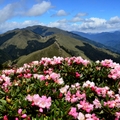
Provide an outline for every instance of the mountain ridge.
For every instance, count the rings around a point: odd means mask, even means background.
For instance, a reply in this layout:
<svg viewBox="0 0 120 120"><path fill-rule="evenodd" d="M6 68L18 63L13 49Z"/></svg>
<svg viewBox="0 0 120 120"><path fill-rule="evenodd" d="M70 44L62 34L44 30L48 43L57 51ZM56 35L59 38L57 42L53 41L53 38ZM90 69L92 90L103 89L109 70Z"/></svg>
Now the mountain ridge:
<svg viewBox="0 0 120 120"><path fill-rule="evenodd" d="M74 31L71 31L74 33L81 36L82 34L82 36L94 41L99 43L103 44L109 49L120 54L120 46L119 48L120 44L120 31L108 32L95 33L89 34L91 33L86 33Z"/></svg>
<svg viewBox="0 0 120 120"><path fill-rule="evenodd" d="M107 59L113 58L116 62L120 61L120 55L112 52L108 50L104 49L104 45L98 43L90 40L86 38L67 31L62 30L57 28L51 28L38 25L34 26L32 26L21 29L16 29L0 35L0 50L1 50L8 54L11 58L10 60L14 63L17 64L18 62L20 66L21 65L25 62L29 62L35 59L32 58L36 58L37 60L43 57L50 57L57 56L57 54L60 56L68 57L69 56L80 56L86 59L91 60L96 60L99 58L101 59L106 57L106 59L109 58ZM89 47L89 52L94 53L93 54L86 54L86 51ZM96 57L95 59L94 54L98 54L99 52L99 56L105 56L103 57ZM38 58L35 57L35 54L37 57L37 54L40 54ZM2 64L7 61L5 61L0 64ZM104 54L104 55L101 54L105 53ZM21 63L19 62L22 61Z"/></svg>

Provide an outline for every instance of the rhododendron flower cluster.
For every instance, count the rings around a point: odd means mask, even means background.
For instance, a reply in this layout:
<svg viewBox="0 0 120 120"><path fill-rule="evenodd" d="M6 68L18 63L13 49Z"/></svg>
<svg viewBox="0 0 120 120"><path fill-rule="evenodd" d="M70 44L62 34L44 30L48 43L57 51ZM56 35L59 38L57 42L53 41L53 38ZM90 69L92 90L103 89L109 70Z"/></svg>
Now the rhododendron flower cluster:
<svg viewBox="0 0 120 120"><path fill-rule="evenodd" d="M36 119L45 120L58 120L56 119L63 120L120 120L120 64L107 59L101 61L97 60L98 61L92 62L86 60L79 56L77 57L66 57L68 58L58 57L54 56L53 58L46 58L48 57L43 58L39 61L33 61L30 63L25 63L23 66L16 68L2 70L0 76L0 119L7 120L32 120Z"/></svg>
<svg viewBox="0 0 120 120"><path fill-rule="evenodd" d="M35 105L39 107L40 108L39 111L42 112L43 112L44 107L45 108L49 109L51 105L51 97L48 97L48 98L45 96L40 97L38 94L36 94L32 96L31 95L27 95L26 100L30 101L31 103L32 101L32 106Z"/></svg>
<svg viewBox="0 0 120 120"><path fill-rule="evenodd" d="M4 74L0 76L0 82L2 82L3 83L1 87L5 89L6 89L8 88L6 87L11 85L10 78L11 77L9 77Z"/></svg>

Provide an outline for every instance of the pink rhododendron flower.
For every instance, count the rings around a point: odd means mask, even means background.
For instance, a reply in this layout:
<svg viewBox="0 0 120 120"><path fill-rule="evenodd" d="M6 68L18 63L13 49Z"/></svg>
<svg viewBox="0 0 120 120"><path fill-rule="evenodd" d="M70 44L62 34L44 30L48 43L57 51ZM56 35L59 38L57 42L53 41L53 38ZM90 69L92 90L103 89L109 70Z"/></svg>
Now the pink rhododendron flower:
<svg viewBox="0 0 120 120"><path fill-rule="evenodd" d="M120 78L120 65L116 64L118 65L114 66L114 68L110 70L110 75L109 73L108 77L113 79L116 80Z"/></svg>
<svg viewBox="0 0 120 120"><path fill-rule="evenodd" d="M32 105L35 105L41 108L45 108L49 109L51 105L51 97L48 97L48 98L45 96L40 97L38 94L34 94L33 96L28 95L26 98L26 100L30 101L31 103L32 101Z"/></svg>
<svg viewBox="0 0 120 120"><path fill-rule="evenodd" d="M25 74L24 75L25 78L29 78L33 75L29 73Z"/></svg>
<svg viewBox="0 0 120 120"><path fill-rule="evenodd" d="M54 72L50 74L50 78L54 80L59 79L60 78L60 74L54 73Z"/></svg>
<svg viewBox="0 0 120 120"><path fill-rule="evenodd" d="M26 118L27 116L28 115L24 114L20 117L22 118Z"/></svg>
<svg viewBox="0 0 120 120"><path fill-rule="evenodd" d="M63 103L65 99L65 102L69 104L66 109L69 110L65 114L67 118L71 116L75 118L72 119L85 120L99 120L98 117L106 119L106 118L118 120L120 119L120 81L119 83L120 77L120 64L115 63L111 60L96 61L93 65L92 64L88 65L90 62L86 60L79 56L77 57L69 57L65 58L59 57L54 56L53 58L43 58L39 61L34 61L28 64L24 64L23 67L16 68L7 70L2 70L0 77L1 97L1 105L5 103L9 106L14 105L17 101L18 106L18 110L13 116L12 109L10 109L11 114L9 114L9 111L1 111L1 117L5 120L11 119L11 115L15 120L21 119L25 119L30 120L30 117L38 115L41 118L43 115L47 119L54 109L54 100L62 100L62 104L67 105ZM23 96L27 93L31 93L24 98L29 102L26 102L27 107L20 106L23 101L17 100L21 94L21 92L27 92ZM21 90L14 100L12 93L15 88L18 90L16 91ZM105 111L106 105L109 109L108 116L103 116ZM24 88L24 82L31 86L30 90L27 85L26 87L28 88ZM42 89L46 89L38 92L37 91L42 84ZM77 82L72 84L68 80L72 80ZM99 79L103 81L100 83L96 77L101 78ZM93 67L92 72L90 71L89 67ZM49 96L51 93L51 97L46 96L48 92ZM52 110L50 108L52 103L53 102ZM32 112L32 108L37 112ZM111 82L111 83L107 85L108 82ZM64 82L63 77L66 80ZM82 79L76 79L80 77ZM113 84L112 84L111 80L113 80ZM67 84L63 86L65 82ZM100 115L99 111L102 111ZM96 80L94 80L94 75L95 77ZM72 74L69 76L70 72ZM67 76L69 78L67 81ZM36 85L36 80L38 82ZM53 98L53 101L52 101L51 98ZM65 64L65 69L64 67ZM33 94L32 92L33 89ZM90 97L89 95L90 92ZM73 79L74 76L74 80Z"/></svg>
<svg viewBox="0 0 120 120"><path fill-rule="evenodd" d="M97 99L96 98L93 102L93 103L96 109L97 108L101 108L102 107L100 101Z"/></svg>
<svg viewBox="0 0 120 120"><path fill-rule="evenodd" d="M120 119L120 112L116 112L115 114L116 118Z"/></svg>
<svg viewBox="0 0 120 120"><path fill-rule="evenodd" d="M71 108L68 114L72 116L76 119L78 115L77 109L75 107L71 107Z"/></svg>
<svg viewBox="0 0 120 120"><path fill-rule="evenodd" d="M43 112L43 108L41 108L38 110L42 113Z"/></svg>
<svg viewBox="0 0 120 120"><path fill-rule="evenodd" d="M22 114L22 109L18 109L18 114L22 115L20 114Z"/></svg>
<svg viewBox="0 0 120 120"><path fill-rule="evenodd" d="M3 89L7 89L8 86L11 86L10 78L11 80L11 78L7 76L4 74L0 76L0 81L3 82L2 87Z"/></svg>
<svg viewBox="0 0 120 120"><path fill-rule="evenodd" d="M40 97L39 101L39 105L37 105L41 108L45 108L45 107L49 109L51 105L51 97L46 98L48 97L45 96L41 96L43 97Z"/></svg>
<svg viewBox="0 0 120 120"><path fill-rule="evenodd" d="M54 64L53 63L52 61L52 65L58 64L61 64L64 59L63 57L58 57L54 56L53 58Z"/></svg>
<svg viewBox="0 0 120 120"><path fill-rule="evenodd" d="M77 71L75 74L76 78L79 78L80 76L80 75Z"/></svg>
<svg viewBox="0 0 120 120"><path fill-rule="evenodd" d="M40 64L41 64L45 66L46 66L50 64L51 64L51 59L46 57L45 58L41 58Z"/></svg>
<svg viewBox="0 0 120 120"><path fill-rule="evenodd" d="M87 112L89 113L90 112L93 110L93 105L89 103L84 100L85 101L80 101L80 104L77 105L79 110L80 108L81 110L81 108Z"/></svg>
<svg viewBox="0 0 120 120"><path fill-rule="evenodd" d="M80 94L80 91L78 90L77 89L76 96L78 99L79 100L83 99L86 100L86 94L84 93Z"/></svg>
<svg viewBox="0 0 120 120"><path fill-rule="evenodd" d="M69 102L70 102L71 98L71 92L69 90L65 95L65 100Z"/></svg>
<svg viewBox="0 0 120 120"><path fill-rule="evenodd" d="M33 101L33 97L28 94L26 98L28 101Z"/></svg>
<svg viewBox="0 0 120 120"><path fill-rule="evenodd" d="M11 69L7 70L2 70L2 74L8 75L16 73L15 72L15 70L14 69Z"/></svg>
<svg viewBox="0 0 120 120"><path fill-rule="evenodd" d="M75 89L76 90L80 88L80 83L76 83L71 85L71 89Z"/></svg>
<svg viewBox="0 0 120 120"><path fill-rule="evenodd" d="M77 57L73 57L73 62L78 64L82 63L83 65L87 66L88 63L89 65L89 61L88 60L84 60L81 56Z"/></svg>
<svg viewBox="0 0 120 120"><path fill-rule="evenodd" d="M34 74L33 73L33 77L36 79L38 79L42 81L43 80L45 80L45 76L44 75Z"/></svg>
<svg viewBox="0 0 120 120"><path fill-rule="evenodd" d="M116 102L117 101L114 100L110 101L104 102L104 106L108 106L110 108L114 108L116 106Z"/></svg>
<svg viewBox="0 0 120 120"><path fill-rule="evenodd" d="M73 83L71 86L71 89L75 89L76 87Z"/></svg>
<svg viewBox="0 0 120 120"><path fill-rule="evenodd" d="M79 112L77 118L79 120L85 120L85 117L83 113Z"/></svg>
<svg viewBox="0 0 120 120"><path fill-rule="evenodd" d="M118 88L118 93L120 96L120 88Z"/></svg>
<svg viewBox="0 0 120 120"><path fill-rule="evenodd" d="M60 78L54 81L60 85L65 83L64 82L63 78Z"/></svg>
<svg viewBox="0 0 120 120"><path fill-rule="evenodd" d="M87 119L84 120L99 120L99 118L97 118L95 114L85 114L85 118Z"/></svg>
<svg viewBox="0 0 120 120"><path fill-rule="evenodd" d="M63 94L61 92L58 97L58 98L62 98L63 96Z"/></svg>
<svg viewBox="0 0 120 120"><path fill-rule="evenodd" d="M23 66L23 68L30 68L32 65L31 63L31 66L29 64L25 63Z"/></svg>
<svg viewBox="0 0 120 120"><path fill-rule="evenodd" d="M21 67L17 69L16 72L16 73L20 73L24 72L24 67Z"/></svg>
<svg viewBox="0 0 120 120"><path fill-rule="evenodd" d="M47 69L49 70L44 70L44 74L52 74L53 70L52 68Z"/></svg>
<svg viewBox="0 0 120 120"><path fill-rule="evenodd" d="M103 87L95 87L97 86L93 87L96 89L94 89L95 91L99 96L106 97L107 93L109 89L110 88L106 86L102 88Z"/></svg>
<svg viewBox="0 0 120 120"><path fill-rule="evenodd" d="M88 80L85 82L84 82L82 87L85 88L86 87L87 89L87 87L91 88L95 86L95 83Z"/></svg>
<svg viewBox="0 0 120 120"><path fill-rule="evenodd" d="M107 90L107 95L112 98L114 98L114 93L115 95L114 91L110 90L108 92Z"/></svg>
<svg viewBox="0 0 120 120"><path fill-rule="evenodd" d="M75 83L75 86L78 88L80 88L80 83L76 82L78 83Z"/></svg>
<svg viewBox="0 0 120 120"><path fill-rule="evenodd" d="M76 95L73 94L71 97L71 103L73 103L79 100L78 99L76 96Z"/></svg>
<svg viewBox="0 0 120 120"><path fill-rule="evenodd" d="M82 63L85 67L86 66L90 63L88 60L83 60Z"/></svg>
<svg viewBox="0 0 120 120"><path fill-rule="evenodd" d="M8 120L8 118L6 114L3 118L3 120Z"/></svg>
<svg viewBox="0 0 120 120"><path fill-rule="evenodd" d="M38 94L34 94L32 98L33 101L36 106L39 106L40 102L40 96Z"/></svg>
<svg viewBox="0 0 120 120"><path fill-rule="evenodd" d="M65 85L64 87L60 88L60 92L64 94L66 93L69 87L69 85Z"/></svg>
<svg viewBox="0 0 120 120"><path fill-rule="evenodd" d="M20 119L16 117L15 120L19 120Z"/></svg>
<svg viewBox="0 0 120 120"><path fill-rule="evenodd" d="M37 65L39 64L39 61L32 61L32 64Z"/></svg>
<svg viewBox="0 0 120 120"><path fill-rule="evenodd" d="M101 65L109 68L113 66L113 61L110 59L106 59L101 61Z"/></svg>

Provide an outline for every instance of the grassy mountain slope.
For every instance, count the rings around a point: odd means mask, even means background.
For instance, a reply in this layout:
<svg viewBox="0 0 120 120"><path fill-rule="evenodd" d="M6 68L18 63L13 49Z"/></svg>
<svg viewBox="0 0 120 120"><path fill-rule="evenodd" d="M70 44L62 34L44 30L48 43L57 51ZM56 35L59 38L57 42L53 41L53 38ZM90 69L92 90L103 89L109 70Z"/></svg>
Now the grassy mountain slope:
<svg viewBox="0 0 120 120"><path fill-rule="evenodd" d="M69 37L71 36L66 36L58 34L57 33L56 38L57 40L61 46L62 48L63 46L65 50L72 55L76 56L80 56L79 55L86 59L92 60L93 61L107 59L111 59L115 61L120 63L120 55L112 52L106 49L101 48L97 47L92 44L89 43L85 41L80 41L77 39Z"/></svg>
<svg viewBox="0 0 120 120"><path fill-rule="evenodd" d="M9 55L2 50L0 50L0 64L4 63L5 62L12 59Z"/></svg>
<svg viewBox="0 0 120 120"><path fill-rule="evenodd" d="M26 30L17 30L10 33L11 34L17 33L15 35L10 38L6 41L3 42L1 46L2 49L8 47L10 45L12 45L20 49L25 49L27 46L27 42L30 41L34 40L43 42L43 40L41 36L34 33L30 31ZM5 33L4 37L7 36ZM1 42L2 37L0 40Z"/></svg>
<svg viewBox="0 0 120 120"><path fill-rule="evenodd" d="M16 35L14 36L10 39L4 42L0 47L0 49L4 50L6 53L10 54L13 60L18 58L23 55L26 55L38 50L45 48L51 44L55 43L54 42L54 38L51 38L51 36L47 37L44 37L44 38L39 35L32 32L33 31L23 30L18 30L17 32L16 30Z"/></svg>
<svg viewBox="0 0 120 120"><path fill-rule="evenodd" d="M81 35L87 38L97 42L106 45L104 46L108 46L108 48L116 52L120 53L120 46L119 48L120 44L120 31L110 32L106 32L91 34L87 33L79 32L74 31L73 33L75 33L81 36Z"/></svg>
<svg viewBox="0 0 120 120"><path fill-rule="evenodd" d="M30 26L23 29L28 30L29 30L42 36L47 36L58 33L65 34L69 33L68 32L54 27L49 27L38 25L34 25L36 26Z"/></svg>
<svg viewBox="0 0 120 120"><path fill-rule="evenodd" d="M24 63L28 63L34 61L35 60L39 60L43 57L48 57L53 58L51 57L55 56L70 57L72 55L69 54L61 48L60 48L56 42L54 43L48 47L44 48L44 49L33 52L25 56L21 56L18 60L14 61L18 66L20 66L24 64Z"/></svg>
<svg viewBox="0 0 120 120"><path fill-rule="evenodd" d="M70 56L81 56L86 59L92 60L92 61L100 59L98 60L101 60L106 58L108 59L112 59L117 62L119 62L120 60L120 55L119 55L108 50L102 48L102 45L95 42L90 41L90 40L78 35L65 31L56 28L52 28L40 26L34 26L32 27L28 27L24 29L19 29L11 31L10 30L7 38L7 34L7 33L0 35L6 39L3 40L0 38L1 43L0 48L1 49L7 53L14 61L14 63L21 65L26 62L30 62L34 60L38 60L42 57L46 57L61 56L65 57Z"/></svg>
<svg viewBox="0 0 120 120"><path fill-rule="evenodd" d="M94 61L106 59L111 59L116 62L119 63L120 63L120 55L110 52L109 50L98 48L94 46L87 43L84 43L85 46L82 46L82 47L78 45L75 47L78 48L80 50L84 51L84 54L89 57L90 60Z"/></svg>
<svg viewBox="0 0 120 120"><path fill-rule="evenodd" d="M0 37L0 45L1 45L5 42L15 36L13 35L16 35L16 31L9 31L4 34L1 34Z"/></svg>
<svg viewBox="0 0 120 120"><path fill-rule="evenodd" d="M34 25L36 26L30 26L26 28L23 29L28 30L33 31L33 32L42 36L47 36L55 34L59 34L58 33L63 35L72 37L73 38L77 39L81 41L85 41L90 43L96 46L101 48L105 48L109 49L110 48L106 46L108 45L101 44L99 41L99 43L96 41L90 39L83 35L85 34L86 35L85 33L81 34L81 35L77 33L76 35L76 31L74 34L74 32L70 32L59 29L54 27L52 28L53 27L49 27L38 25ZM113 50L112 48L111 50Z"/></svg>
<svg viewBox="0 0 120 120"><path fill-rule="evenodd" d="M71 37L59 34L55 34L53 35L55 40L56 40L52 45L48 46L48 47L41 50L39 50L30 54L26 56L21 57L18 61L17 63L18 65L22 65L23 63L30 62L34 60L38 60L42 58L42 57L46 57L61 56L65 57L70 56L81 56L86 59L94 61L98 60L109 59L113 59L111 60L118 62L119 64L120 60L120 55L113 53L108 50L101 48L99 48L93 45L86 42L80 41L74 38L71 38Z"/></svg>
<svg viewBox="0 0 120 120"><path fill-rule="evenodd" d="M55 34L56 38L56 39L61 47L67 52L73 56L82 56L84 58L89 59L84 53L83 51L79 50L75 47L77 45L84 46L83 41L81 41L79 40L66 35L60 34Z"/></svg>

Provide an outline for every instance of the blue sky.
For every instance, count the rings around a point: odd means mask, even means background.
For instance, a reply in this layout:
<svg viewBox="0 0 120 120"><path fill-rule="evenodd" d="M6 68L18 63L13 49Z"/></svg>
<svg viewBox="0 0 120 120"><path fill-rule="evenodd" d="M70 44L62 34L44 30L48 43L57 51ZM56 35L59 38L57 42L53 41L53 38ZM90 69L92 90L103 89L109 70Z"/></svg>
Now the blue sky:
<svg viewBox="0 0 120 120"><path fill-rule="evenodd" d="M37 25L41 25L51 27L56 27L64 30L71 31L88 32L93 33L100 32L113 31L120 30L120 0L0 0L0 33L3 33L9 30L11 30L17 28L23 28L29 26Z"/></svg>

